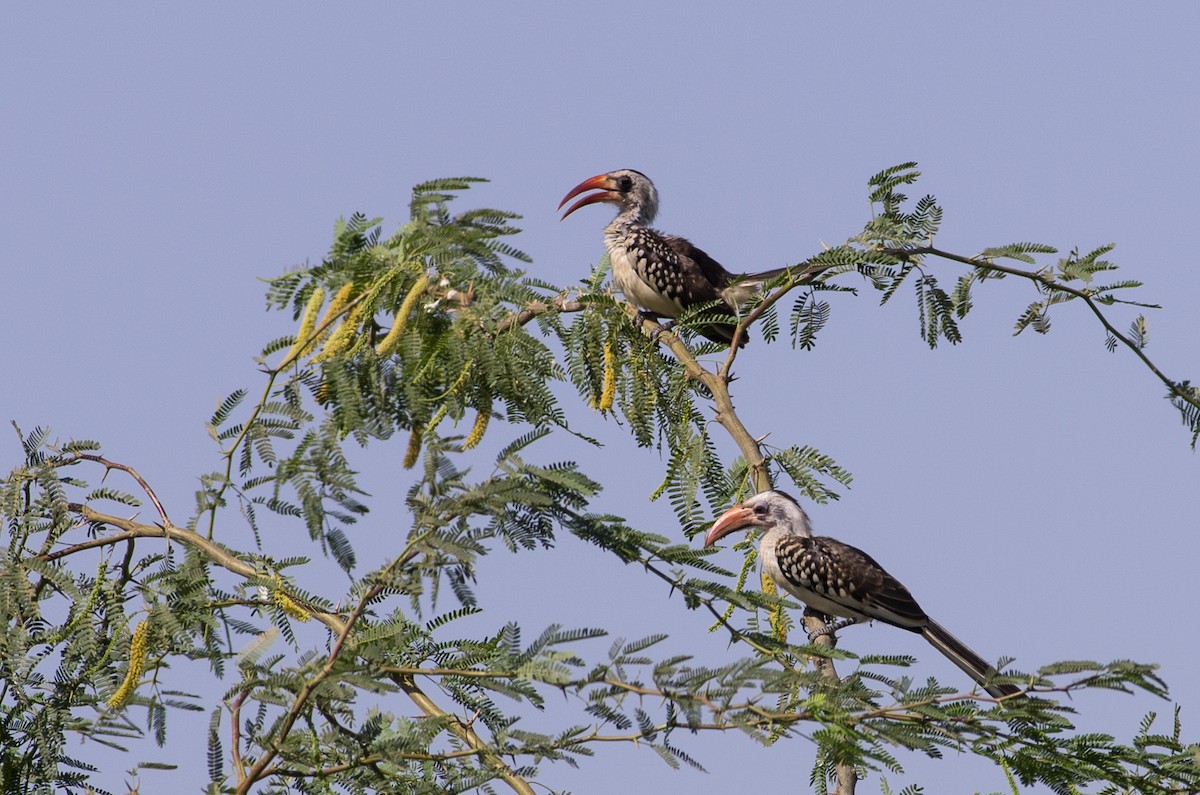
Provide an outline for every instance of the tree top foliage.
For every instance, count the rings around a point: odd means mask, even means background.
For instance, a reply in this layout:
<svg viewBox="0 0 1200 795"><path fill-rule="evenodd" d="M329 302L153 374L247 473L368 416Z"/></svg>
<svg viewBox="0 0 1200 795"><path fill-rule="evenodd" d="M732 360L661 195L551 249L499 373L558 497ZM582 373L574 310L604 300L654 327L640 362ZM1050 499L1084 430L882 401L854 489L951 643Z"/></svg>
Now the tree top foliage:
<svg viewBox="0 0 1200 795"><path fill-rule="evenodd" d="M1039 782L1058 792L1193 792L1200 788L1196 746L1184 741L1178 708L1165 725L1153 712L1125 738L1076 731L1070 694L1088 688L1168 694L1152 663L1061 661L1029 672L999 667L1027 695L1003 700L908 674L915 660L899 655L861 656L797 632L790 616L799 606L752 580L756 552L748 543L740 570L726 570L694 540L720 506L783 481L809 501L834 500L852 475L831 456L772 428L749 430L736 412L733 367L747 353L708 342L694 333L714 308L701 307L665 331L610 293L604 261L578 286L563 288L527 276L510 212L450 209L473 178L435 180L414 187L408 221L386 236L380 219L357 214L339 222L325 259L270 281L267 306L290 313L297 330L262 347L263 383L229 393L207 421L220 465L202 476L192 512L179 522L153 489L159 477L105 456L94 440L55 441L45 429L18 432L24 454L0 487L6 558L0 573L6 648L0 673L0 769L6 791L104 791L69 740L80 736L119 750L148 737L165 747L172 710L208 711L206 758L210 792L532 791L545 764L585 765L605 742L640 743L674 766L703 766L687 749L695 732L742 733L763 744L812 741L815 760L805 789L853 791L857 775L899 773L905 750L938 758L949 748L993 759L1011 791ZM931 195L911 203L901 192L919 177L913 162L876 173L868 183L874 212L861 233L790 267L737 319L736 333L812 349L830 318L832 292L915 297L921 336L932 347L957 343L977 289L1017 281L1034 295L1015 320L1013 333L1048 333L1052 313L1079 304L1103 326L1109 349L1128 349L1163 383L1195 445L1200 432L1200 389L1165 375L1147 355L1146 303L1130 298L1138 282L1114 278L1109 245L1062 255L1043 243L1010 243L963 256L934 246L943 211ZM532 633L507 620L483 636L458 629L482 609L472 577L495 550L549 547L564 532L632 565L683 596L662 608L704 611L732 643L728 657L716 663L658 651L666 635L612 641L605 627L546 627ZM599 485L577 461L552 461L554 437L582 438L569 419L584 405L601 413L638 445L663 450L666 466L654 497L668 499L683 532L670 536L640 530L635 519L592 510ZM360 561L353 530L371 507L353 468L355 448L397 437L412 475L399 534L386 560ZM171 665L207 665L220 698L202 696ZM345 585L304 576L316 556L327 556L347 574ZM289 558L268 554L266 528L297 531ZM723 460L714 433L735 442L740 455ZM129 763L133 773L173 766L169 759Z"/></svg>

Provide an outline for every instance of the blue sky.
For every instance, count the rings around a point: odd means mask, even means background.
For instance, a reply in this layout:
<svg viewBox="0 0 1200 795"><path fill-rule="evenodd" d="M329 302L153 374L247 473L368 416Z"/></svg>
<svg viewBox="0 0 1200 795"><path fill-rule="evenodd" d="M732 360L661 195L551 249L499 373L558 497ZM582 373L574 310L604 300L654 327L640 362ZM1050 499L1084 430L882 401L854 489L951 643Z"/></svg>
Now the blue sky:
<svg viewBox="0 0 1200 795"><path fill-rule="evenodd" d="M1186 253L1200 213L1197 6L1100 3L765 4L735 12L717 3L507 4L227 5L3 5L0 20L0 269L7 282L0 324L0 419L52 426L60 437L91 437L150 477L179 517L191 511L196 476L216 465L203 425L221 394L260 383L252 359L264 341L293 331L288 317L264 312L262 279L325 254L335 217L357 211L402 221L413 183L446 175L490 178L462 203L518 211L534 276L573 284L599 259L609 208L587 208L560 225L553 208L568 188L600 170L635 167L654 178L663 200L658 226L688 237L734 271L794 264L858 231L869 215L864 181L881 167L917 159L925 175L913 193L934 192L947 211L939 246L962 253L1024 239L1084 250L1113 241L1121 275L1147 282L1140 296L1165 308L1150 315L1151 355L1173 378L1200 378L1196 345L1200 271ZM928 612L989 657L1011 655L1026 669L1063 658L1159 661L1193 739L1200 731L1193 606L1200 602L1197 459L1159 384L1129 354L1105 352L1101 329L1076 306L1057 313L1051 335L1011 337L1012 323L1033 296L1027 286L1004 281L980 293L962 345L932 351L920 340L911 296L880 309L873 294L834 297L834 317L815 353L755 344L741 359L735 399L751 431L823 449L856 475L842 501L812 509L819 530L866 549L911 588ZM546 623L600 624L631 638L659 629L702 636L706 624L645 578L568 541L551 552L489 560L479 590L536 631ZM609 748L581 771L546 767L545 784L581 794L680 787L699 794L807 777L812 749L804 739L766 750L733 736L689 745L711 773L671 772L649 751ZM677 534L668 505L646 501L664 463L608 426L609 448L588 458L607 487L602 503L647 529ZM387 501L407 486L398 449L373 449L367 478L380 503L355 540L361 557L393 551L402 518ZM1002 788L999 773L960 757L934 764L906 757L911 777L935 791ZM1146 709L1169 713L1171 703L1116 695L1079 699L1085 723L1127 738ZM843 634L848 649L916 653L924 670L950 681L958 673L914 638L878 625ZM173 730L179 761L203 770L202 722ZM115 759L107 785L118 788L129 759ZM737 652L705 638L712 659ZM16 464L20 447L10 435L5 459Z"/></svg>

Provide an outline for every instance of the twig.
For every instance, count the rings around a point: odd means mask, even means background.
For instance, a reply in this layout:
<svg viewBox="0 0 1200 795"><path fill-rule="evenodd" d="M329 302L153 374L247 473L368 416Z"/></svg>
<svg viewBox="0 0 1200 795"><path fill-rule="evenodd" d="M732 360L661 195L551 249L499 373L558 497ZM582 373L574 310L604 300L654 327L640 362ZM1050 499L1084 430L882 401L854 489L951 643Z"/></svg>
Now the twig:
<svg viewBox="0 0 1200 795"><path fill-rule="evenodd" d="M764 455L758 442L744 425L737 414L728 388L727 369L734 359L733 344L719 375L701 366L691 351L676 334L662 330L658 324L641 315L633 305L626 303L625 313L645 330L652 331L657 341L670 349L690 377L698 381L708 389L716 407L716 421L729 433L746 462L752 482L757 492L769 490L772 486ZM854 795L857 774L852 764L840 762L836 764L838 785L837 795ZM823 677L832 681L840 680L832 660L826 657L813 657L813 664ZM765 302L753 313L739 324L738 331L744 332L746 326L759 316L769 304ZM835 640L830 632L817 637L817 643L834 646ZM774 303L791 288L785 286L767 299ZM711 610L724 622L717 610L710 606ZM749 642L748 638L739 635L738 640Z"/></svg>
<svg viewBox="0 0 1200 795"><path fill-rule="evenodd" d="M465 721L444 711L424 693L411 676L395 675L391 678L426 715L446 720L451 731L487 762L504 782L519 795L535 795L533 788L494 752Z"/></svg>
<svg viewBox="0 0 1200 795"><path fill-rule="evenodd" d="M1038 271L1030 271L996 263L990 260L960 255L938 249L932 246L911 248L883 248L881 252L903 259L929 255L972 266L981 270L997 272L1029 279L1053 291L1065 293L1085 302L1107 332L1135 354L1152 373L1166 386L1172 395L1200 409L1200 399L1180 387L1179 383L1167 377L1146 354L1145 350L1115 328L1094 299L1094 293L1064 284Z"/></svg>
<svg viewBox="0 0 1200 795"><path fill-rule="evenodd" d="M163 524L167 526L171 523L166 511L154 490L144 478L131 466L116 462L98 455L83 453L74 453L73 458L101 464L108 470L115 470L124 472L135 480L154 506Z"/></svg>
<svg viewBox="0 0 1200 795"><path fill-rule="evenodd" d="M231 754L233 765L239 781L244 779L246 772L240 749L240 709L249 694L249 690L242 690L231 705Z"/></svg>
<svg viewBox="0 0 1200 795"><path fill-rule="evenodd" d="M561 294L550 302L536 301L519 311L510 314L499 322L495 328L495 334L501 334L517 326L524 326L540 315L553 312L559 314L583 311L588 305L577 300L567 300L565 294Z"/></svg>
<svg viewBox="0 0 1200 795"><path fill-rule="evenodd" d="M303 684L295 696L292 704L281 720L276 735L281 741L285 740L292 727L299 718L306 703L313 693L333 672L351 631L372 599L382 590L382 586L374 586L362 597L349 617L344 623L323 666L314 677ZM279 747L276 743L274 747L264 746L264 752L240 781L235 791L239 795L245 795L256 782L262 777L265 770L279 753Z"/></svg>
<svg viewBox="0 0 1200 795"><path fill-rule="evenodd" d="M764 298L750 313L737 324L725 361L718 373L726 379L729 372L749 329L767 310L795 288L811 284L819 276L834 267L833 265L814 265L809 260L797 265L793 273L793 269L789 268L789 281Z"/></svg>

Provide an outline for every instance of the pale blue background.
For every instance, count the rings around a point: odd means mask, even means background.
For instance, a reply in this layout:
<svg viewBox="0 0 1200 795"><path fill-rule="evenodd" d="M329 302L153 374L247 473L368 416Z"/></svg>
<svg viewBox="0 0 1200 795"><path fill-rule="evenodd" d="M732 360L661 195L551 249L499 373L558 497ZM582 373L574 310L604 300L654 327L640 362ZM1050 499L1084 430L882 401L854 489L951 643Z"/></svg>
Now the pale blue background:
<svg viewBox="0 0 1200 795"><path fill-rule="evenodd" d="M735 271L792 264L858 231L868 214L864 180L882 167L915 158L926 176L912 193L935 192L947 210L940 246L963 253L1023 239L1085 249L1115 240L1122 275L1149 283L1141 297L1167 307L1151 315L1151 354L1171 376L1200 378L1196 344L1200 270L1195 261L1200 9L1193 4L1041 3L774 3L739 9L716 3L503 4L242 4L4 5L0 12L0 269L7 283L0 318L0 418L94 439L154 481L177 521L190 514L197 475L217 465L202 425L221 394L262 384L252 360L263 342L294 330L283 313L264 314L261 278L325 254L334 218L357 210L402 221L412 183L440 176L475 175L492 179L459 204L510 209L525 215L517 245L533 255L532 274L565 285L582 278L599 256L609 208L588 208L560 226L553 208L570 186L599 171L632 166L652 176L664 199L660 227L687 236ZM913 589L928 611L990 658L1011 654L1026 668L1065 658L1158 660L1193 740L1200 735L1197 665L1197 460L1160 384L1126 352L1106 353L1100 328L1079 306L1057 312L1050 337L1010 336L1012 323L1034 293L1013 280L981 291L962 346L930 352L919 338L911 292L880 311L874 294L834 297L834 317L815 354L755 344L742 356L735 398L750 428L780 444L813 443L855 472L854 488L838 503L812 510L820 530L867 549ZM489 558L478 572L487 628L518 614L532 638L547 622L605 626L629 638L664 629L714 663L734 654L658 582L566 538L553 552ZM805 789L813 748L803 739L765 750L743 737L678 738L711 772L671 771L649 750L607 746L581 770L545 766L544 784L581 793ZM668 505L647 503L664 461L628 443L616 427L586 424L612 441L599 455L573 446L544 455L583 456L607 485L602 503L647 529L678 535ZM406 522L396 503L409 482L399 445L374 447L364 480L380 499L353 538L364 566L396 551ZM116 791L135 760L171 756L188 774L147 773L145 791L201 789L206 718L175 718L168 749L114 757L91 745L72 749L107 768L99 783ZM910 775L936 793L1002 789L1000 772L963 756L935 764L904 756ZM1082 725L1128 738L1146 709L1169 713L1172 703L1115 694L1077 699ZM844 633L847 648L918 654L917 676L962 677L915 637L879 626ZM293 553L298 526L276 523L267 548ZM13 435L3 445L5 468L20 460ZM960 269L936 264L947 285Z"/></svg>

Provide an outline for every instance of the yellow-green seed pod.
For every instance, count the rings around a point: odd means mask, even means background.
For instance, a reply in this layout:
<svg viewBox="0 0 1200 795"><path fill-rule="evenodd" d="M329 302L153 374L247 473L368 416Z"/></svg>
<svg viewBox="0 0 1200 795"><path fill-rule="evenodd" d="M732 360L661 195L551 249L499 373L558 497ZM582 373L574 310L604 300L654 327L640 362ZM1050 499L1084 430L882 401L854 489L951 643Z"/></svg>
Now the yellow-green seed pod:
<svg viewBox="0 0 1200 795"><path fill-rule="evenodd" d="M477 446L483 438L489 423L491 416L491 396L489 395L483 405L479 407L475 422L463 445L464 450L471 449Z"/></svg>
<svg viewBox="0 0 1200 795"><path fill-rule="evenodd" d="M132 695L144 671L148 648L148 641L150 625L148 620L143 620L135 629L131 640L127 673L122 683L106 703L110 709L118 709L124 705Z"/></svg>
<svg viewBox="0 0 1200 795"><path fill-rule="evenodd" d="M770 608L769 615L770 623L776 638L782 642L787 642L788 629L786 616L780 606ZM761 576L762 591L772 596L778 596L777 585L764 570Z"/></svg>
<svg viewBox="0 0 1200 795"><path fill-rule="evenodd" d="M597 407L602 412L610 411L613 406L616 390L616 382L615 343L611 338L604 348L604 373L602 390Z"/></svg>
<svg viewBox="0 0 1200 795"><path fill-rule="evenodd" d="M396 350L402 337L412 311L425 292L430 280L427 274L423 273L416 279L396 313L393 324L387 335L376 345L376 353L383 358L390 355Z"/></svg>
<svg viewBox="0 0 1200 795"><path fill-rule="evenodd" d="M325 296L325 291L323 287L318 286L313 291L306 305L297 334L295 342L283 360L285 365L293 361L303 355L304 350L308 348L311 341L312 334L315 327L317 314L324 302Z"/></svg>
<svg viewBox="0 0 1200 795"><path fill-rule="evenodd" d="M330 388L328 380L323 379L317 386L314 391L314 397L319 403L324 404L327 402L330 396Z"/></svg>
<svg viewBox="0 0 1200 795"><path fill-rule="evenodd" d="M403 469L411 469L417 462L421 450L424 428L423 424L417 424L413 429L411 433L407 449L402 463Z"/></svg>
<svg viewBox="0 0 1200 795"><path fill-rule="evenodd" d="M318 362L327 360L349 348L350 344L359 328L365 302L360 302L354 306L346 318L327 339L320 353L313 357L312 362Z"/></svg>
<svg viewBox="0 0 1200 795"><path fill-rule="evenodd" d="M345 309L350 300L355 287L354 283L352 282L344 285L338 290L321 320L319 326L322 330L321 335L328 333L328 329L334 319L340 315Z"/></svg>
<svg viewBox="0 0 1200 795"><path fill-rule="evenodd" d="M442 402L438 409L434 413L427 426L430 431L435 431L442 421L448 414L449 406L448 402Z"/></svg>

